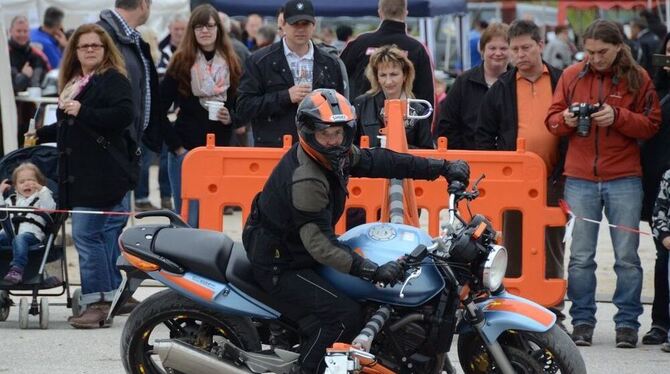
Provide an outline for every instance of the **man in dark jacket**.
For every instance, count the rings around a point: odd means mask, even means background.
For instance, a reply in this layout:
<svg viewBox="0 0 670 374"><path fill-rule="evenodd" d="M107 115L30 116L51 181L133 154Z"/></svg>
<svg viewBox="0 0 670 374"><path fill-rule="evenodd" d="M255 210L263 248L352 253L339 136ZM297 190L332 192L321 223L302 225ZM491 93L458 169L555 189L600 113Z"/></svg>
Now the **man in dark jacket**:
<svg viewBox="0 0 670 374"><path fill-rule="evenodd" d="M631 39L636 41L640 48L640 53L638 57L638 62L648 73L650 77L654 77L655 69L652 63L652 56L659 50L660 38L650 30L649 31L647 20L643 18L635 18L630 22L631 30Z"/></svg>
<svg viewBox="0 0 670 374"><path fill-rule="evenodd" d="M37 49L30 46L28 19L24 16L16 16L11 20L9 32L9 49L12 81L14 92L24 91L29 87L39 87L46 73L50 70L48 62L45 55Z"/></svg>
<svg viewBox="0 0 670 374"><path fill-rule="evenodd" d="M360 35L354 40L348 43L340 56L346 66L349 77L350 88L349 97L356 98L370 89L370 84L365 77L364 72L370 57L376 48L384 45L395 44L402 50L407 51L407 56L414 65L416 74L412 91L416 98L427 100L434 106L434 89L432 64L426 48L418 41L407 34L405 20L408 13L406 0L380 0L378 12L382 22L376 31Z"/></svg>
<svg viewBox="0 0 670 374"><path fill-rule="evenodd" d="M314 88L332 88L342 93L344 89L340 69L336 59L317 48L311 40L315 26L314 9L310 0L289 0L284 7L284 21L282 25L285 35L282 40L255 52L247 60L238 92L237 107L241 118L251 119L255 146L262 147L282 147L284 134L292 135L294 143L298 140L295 125L295 116L298 105Z"/></svg>
<svg viewBox="0 0 670 374"><path fill-rule="evenodd" d="M483 60L481 64L465 72L458 77L446 98L440 105L438 120L434 133L435 138L443 136L448 137L448 149L455 149L472 150L476 149L474 135L482 99L488 90L508 68L509 54L508 25L503 23L492 23L484 31L479 40L479 48Z"/></svg>
<svg viewBox="0 0 670 374"><path fill-rule="evenodd" d="M102 10L98 24L108 32L121 52L124 59L133 94L134 121L128 141L137 143L141 141L150 149L155 152L160 152L162 141L160 134L160 129L162 122L159 114L158 83L158 77L155 66L152 62L149 46L135 29L147 21L150 13L151 0L115 0L115 10ZM109 216L105 226L105 237L112 268L113 280L117 287L121 281L121 275L115 264L120 252L117 241L127 222L127 216L123 215ZM114 206L113 211L130 211L130 191L118 206ZM124 312L128 312L138 304L135 300L131 300Z"/></svg>
<svg viewBox="0 0 670 374"><path fill-rule="evenodd" d="M403 268L395 261L380 265L359 255L339 242L334 232L334 226L344 211L349 177L437 179L441 175L451 181L469 182L469 167L465 162L430 159L393 152L383 148L360 149L352 144L356 126L356 118L351 104L341 95L330 89L319 89L307 95L297 110L296 123L300 141L285 154L273 171L260 194L255 198L243 232L243 241L256 280L278 303L277 308L296 322L308 316L315 316L320 326L305 329L300 351L299 368L291 373L323 373L323 358L327 348L336 341L351 341L362 326L360 306L344 293L338 290L314 270L320 264L374 282L393 284L403 279Z"/></svg>
<svg viewBox="0 0 670 374"><path fill-rule="evenodd" d="M503 74L486 94L480 109L480 114L475 134L476 148L486 150L516 150L517 138L526 138L526 151L536 153L544 160L549 178L547 193L547 203L552 206L557 206L562 194L562 167L565 153L561 151L560 140L549 132L544 125L545 118L552 101L553 92L562 72L543 62L542 57L543 43L539 29L532 21L518 20L510 25L508 34L510 43L511 61L515 68ZM503 235L505 245L510 255L510 260L507 272L507 276L519 276L521 268L521 216L519 211L507 211L503 216ZM546 249L547 263L546 274L548 278L564 278L564 227L547 227L546 232ZM560 321L565 318L561 312L563 308L562 302L554 310Z"/></svg>

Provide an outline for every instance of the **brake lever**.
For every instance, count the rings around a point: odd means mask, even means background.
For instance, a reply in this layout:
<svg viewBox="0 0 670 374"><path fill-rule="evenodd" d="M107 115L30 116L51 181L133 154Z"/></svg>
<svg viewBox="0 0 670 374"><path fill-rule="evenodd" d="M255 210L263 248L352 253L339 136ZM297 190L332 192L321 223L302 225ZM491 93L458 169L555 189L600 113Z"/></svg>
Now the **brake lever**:
<svg viewBox="0 0 670 374"><path fill-rule="evenodd" d="M422 269L423 268L419 267L416 270L409 275L403 284L400 291L399 296L401 299L405 297L404 292L405 287L406 287L411 280L417 278L421 275Z"/></svg>

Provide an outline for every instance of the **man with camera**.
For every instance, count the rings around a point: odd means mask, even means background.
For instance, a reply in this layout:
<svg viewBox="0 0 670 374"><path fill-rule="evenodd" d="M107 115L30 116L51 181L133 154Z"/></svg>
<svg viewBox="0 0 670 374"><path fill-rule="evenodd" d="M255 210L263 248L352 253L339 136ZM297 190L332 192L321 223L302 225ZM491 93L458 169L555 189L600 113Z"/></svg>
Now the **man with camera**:
<svg viewBox="0 0 670 374"><path fill-rule="evenodd" d="M628 229L611 229L617 279L613 302L619 310L614 317L616 333L616 346L620 348L633 348L637 345L638 319L643 310L640 300L642 281L642 270L638 254L639 234L633 231L638 229L643 195L642 190L639 141L652 137L658 130L661 119L658 97L646 71L636 63L624 41L623 36L614 22L596 19L582 35L587 59L566 69L558 83L545 123L551 133L561 136L568 136L569 144L565 166L565 199L576 216L598 221L602 219L603 208L609 223ZM573 302L570 311L574 328L572 338L578 346L590 346L596 321L595 314L596 264L594 260L599 228L598 224L579 219L574 222L568 276L568 298Z"/></svg>
<svg viewBox="0 0 670 374"><path fill-rule="evenodd" d="M566 148L560 146L562 142L545 129L544 120L552 99L552 93L561 75L561 71L544 62L541 57L544 45L539 28L534 22L526 20L516 20L510 26L508 32L511 62L515 67L500 76L487 92L481 105L475 133L475 145L477 149L511 151L516 150L517 137L526 139L526 150L537 154L544 160L549 178L547 185L547 204L557 206L562 194L562 167ZM503 233L504 243L509 252L510 259L507 271L507 276L516 277L521 276L522 218L520 211L506 211L503 215ZM545 237L547 263L546 272L547 278L564 278L564 227L547 227ZM560 323L565 318L562 312L563 302L551 308Z"/></svg>

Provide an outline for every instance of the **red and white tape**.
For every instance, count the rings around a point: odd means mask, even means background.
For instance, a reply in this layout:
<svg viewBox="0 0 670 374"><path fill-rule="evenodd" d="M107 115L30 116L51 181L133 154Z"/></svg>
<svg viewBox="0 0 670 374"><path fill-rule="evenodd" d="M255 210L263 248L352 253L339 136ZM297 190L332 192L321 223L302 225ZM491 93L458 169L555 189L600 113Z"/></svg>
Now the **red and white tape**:
<svg viewBox="0 0 670 374"><path fill-rule="evenodd" d="M587 222L589 222L600 225L603 222L592 219L575 215L565 200L559 200L559 205L562 210L566 214L570 217L568 221L565 226L566 231L564 237L563 242L566 242L568 238L571 238L574 227L574 222L578 219ZM630 227L621 225L611 224L606 224L607 226L624 231L645 235L651 236L651 233L643 231Z"/></svg>
<svg viewBox="0 0 670 374"><path fill-rule="evenodd" d="M79 210L57 209L50 209L27 207L16 207L0 206L0 211L13 212L24 212L29 213L37 211L49 213L61 213L82 214L105 215L116 215L133 216L137 213L132 212L110 211L97 211Z"/></svg>

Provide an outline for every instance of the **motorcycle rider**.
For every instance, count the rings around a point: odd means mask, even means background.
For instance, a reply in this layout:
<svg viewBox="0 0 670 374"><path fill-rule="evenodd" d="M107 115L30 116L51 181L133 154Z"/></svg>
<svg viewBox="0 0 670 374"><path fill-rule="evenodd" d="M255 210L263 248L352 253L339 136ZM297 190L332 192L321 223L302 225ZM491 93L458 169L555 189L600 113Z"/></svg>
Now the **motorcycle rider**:
<svg viewBox="0 0 670 374"><path fill-rule="evenodd" d="M296 122L299 141L282 158L271 174L263 189L255 198L243 231L243 242L252 265L255 278L261 287L284 305L278 309L296 321L310 314L318 319L318 326L304 329L299 362L294 371L298 373L321 373L324 367L323 358L327 348L337 341L350 342L362 326L360 306L321 277L314 269L320 264L375 282L393 285L404 278L402 266L397 260L379 265L365 258L338 241L333 227L344 211L349 177L435 179L441 175L452 181L456 180L467 184L469 177L469 166L462 160L450 161L425 158L395 152L382 148L360 149L352 144L357 125L354 109L344 97L332 89L317 89L303 99L297 110Z"/></svg>

